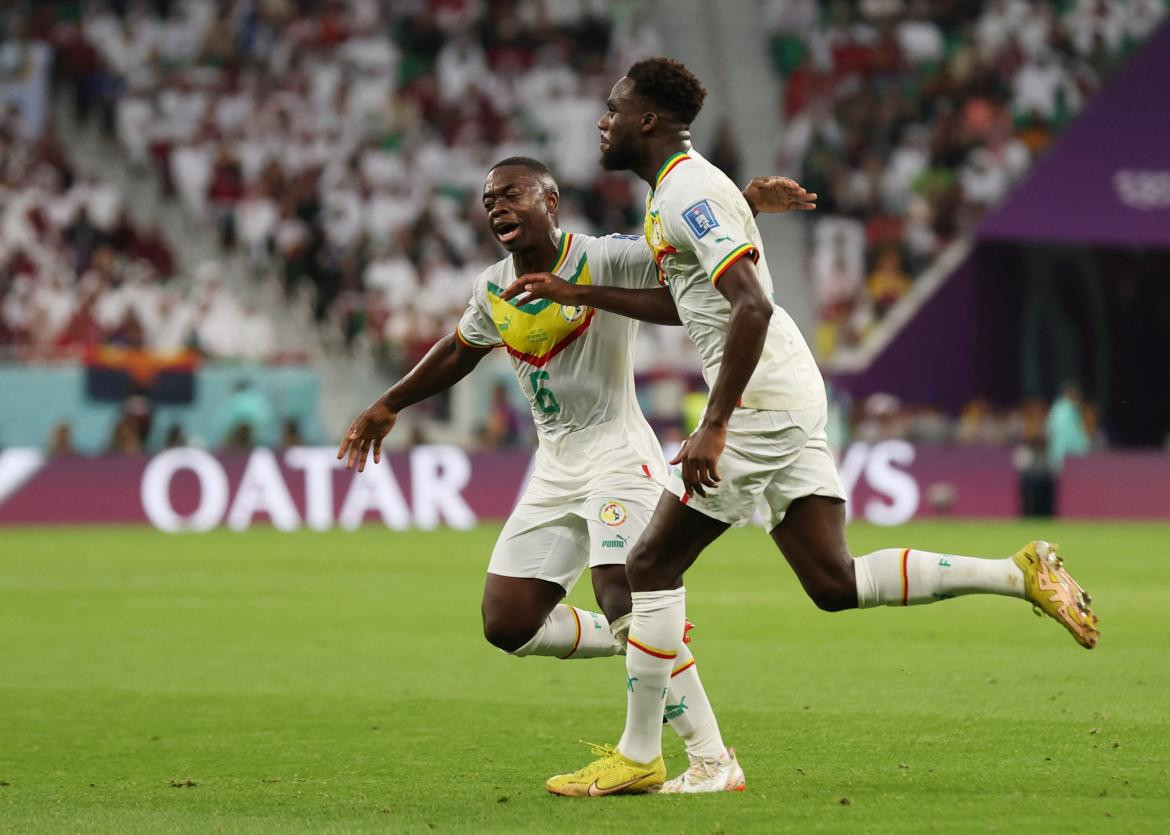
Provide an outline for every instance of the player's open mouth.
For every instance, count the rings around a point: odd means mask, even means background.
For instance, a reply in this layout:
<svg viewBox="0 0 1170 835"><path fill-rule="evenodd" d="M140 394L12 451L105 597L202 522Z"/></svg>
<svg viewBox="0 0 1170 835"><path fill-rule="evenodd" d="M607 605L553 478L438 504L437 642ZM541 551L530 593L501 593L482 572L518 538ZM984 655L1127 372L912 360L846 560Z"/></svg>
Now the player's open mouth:
<svg viewBox="0 0 1170 835"><path fill-rule="evenodd" d="M494 226L493 230L499 240L504 243L510 242L520 235L520 225L515 223L505 222Z"/></svg>

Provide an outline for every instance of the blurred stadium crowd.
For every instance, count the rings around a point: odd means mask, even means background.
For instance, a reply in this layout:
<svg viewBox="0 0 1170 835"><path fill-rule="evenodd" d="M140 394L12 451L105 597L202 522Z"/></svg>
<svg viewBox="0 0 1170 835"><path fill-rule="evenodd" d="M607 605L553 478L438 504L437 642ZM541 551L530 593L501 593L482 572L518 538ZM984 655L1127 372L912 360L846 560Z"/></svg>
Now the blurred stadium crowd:
<svg viewBox="0 0 1170 835"><path fill-rule="evenodd" d="M561 225L581 231L630 231L641 224L642 189L625 176L599 171L594 131L562 128L593 123L613 81L633 60L663 51L660 35L640 0L65 0L18 3L6 17L0 64L5 110L0 128L0 349L21 359L77 353L98 344L197 352L213 358L271 359L278 350L273 318L233 292L217 264L184 265L159 227L132 222L125 195L108 180L79 175L50 127L53 95L79 124L94 124L142 176L152 177L192 220L212 230L223 258L244 261L253 277L276 282L290 303L307 305L324 344L355 355L374 355L390 375L402 372L455 325L474 275L500 256L482 218L479 196L484 171L503 155L528 154L548 160L562 185ZM1124 56L1164 18L1169 0L942 0L760 0L762 25L783 90L784 125L777 168L820 194L808 266L821 322L816 345L822 358L860 342L938 255L999 201ZM1074 414L1088 445L1098 436L1092 407L1069 395L1072 411L1037 401L1000 413L978 399L955 417L879 397L857 404L838 402L838 439L900 437L939 442L1036 444L1053 435L1050 413ZM646 413L663 429L679 428L679 403L702 383L697 375L655 374L662 362L687 364L690 352L681 333L645 328L658 350L640 351ZM502 389L493 394L479 441L491 446L527 443L526 421ZM725 123L706 153L739 178L734 132Z"/></svg>
<svg viewBox="0 0 1170 835"><path fill-rule="evenodd" d="M1168 14L1167 0L942 0L834 0L769 0L766 13L774 66L783 79L785 124L779 168L821 195L809 268L819 310L818 355L827 360L839 347L857 345L949 243L971 231L985 211L995 206L1136 44L1144 40Z"/></svg>
<svg viewBox="0 0 1170 835"><path fill-rule="evenodd" d="M658 40L634 3L574 2L285 2L278 0L163 0L151 3L90 3L80 21L43 20L43 33L60 55L58 80L71 88L78 116L96 115L135 163L154 172L191 215L213 221L224 251L243 250L258 272L277 270L291 297L308 287L315 316L335 338L380 352L392 372L410 364L453 327L474 276L499 256L483 222L478 196L485 170L498 158L519 152L549 159L562 185L562 223L569 229L627 229L638 223L638 198L625 178L597 173L594 136L557 127L594 118L618 68L658 49Z"/></svg>
<svg viewBox="0 0 1170 835"><path fill-rule="evenodd" d="M177 266L174 251L157 226L145 228L132 222L121 192L108 181L78 175L60 144L50 134L25 138L16 119L0 121L0 202L0 348L20 359L84 356L85 350L100 344L163 351L194 349L210 357L263 358L271 351L271 324L253 307L242 307L225 291L213 265L206 265L194 283L175 281Z"/></svg>

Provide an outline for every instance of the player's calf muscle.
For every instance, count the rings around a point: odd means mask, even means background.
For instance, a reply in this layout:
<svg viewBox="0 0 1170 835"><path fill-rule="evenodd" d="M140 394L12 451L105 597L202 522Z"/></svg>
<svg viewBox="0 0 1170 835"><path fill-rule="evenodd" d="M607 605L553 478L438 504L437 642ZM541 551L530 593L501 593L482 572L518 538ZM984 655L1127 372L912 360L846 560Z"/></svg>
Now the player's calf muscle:
<svg viewBox="0 0 1170 835"><path fill-rule="evenodd" d="M607 565L594 567L591 572L595 596L602 611L610 623L630 613L631 607L630 587L626 577L626 570L624 565Z"/></svg>

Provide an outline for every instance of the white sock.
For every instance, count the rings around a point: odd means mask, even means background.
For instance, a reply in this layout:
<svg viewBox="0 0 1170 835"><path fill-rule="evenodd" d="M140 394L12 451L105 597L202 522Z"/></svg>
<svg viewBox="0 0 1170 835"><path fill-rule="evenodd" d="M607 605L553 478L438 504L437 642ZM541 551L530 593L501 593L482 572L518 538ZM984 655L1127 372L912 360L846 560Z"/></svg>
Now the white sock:
<svg viewBox="0 0 1170 835"><path fill-rule="evenodd" d="M682 644L673 664L664 714L673 730L683 739L689 757L718 758L723 756L726 752L717 721L698 674L693 655L686 644Z"/></svg>
<svg viewBox="0 0 1170 835"><path fill-rule="evenodd" d="M531 655L550 656L566 659L602 657L619 654L623 645L615 640L610 631L608 622L603 614L587 611L562 603L555 607L542 626L528 643L511 653L520 657Z"/></svg>
<svg viewBox="0 0 1170 835"><path fill-rule="evenodd" d="M661 755L661 731L670 675L682 644L685 619L685 589L632 593L632 618L627 644L627 713L625 729L617 748L626 757L640 763L649 763Z"/></svg>
<svg viewBox="0 0 1170 835"><path fill-rule="evenodd" d="M854 562L859 609L882 605L901 606L929 603L961 595L982 593L1024 597L1024 576L1012 559L987 559L943 554L907 549L884 549L857 558Z"/></svg>

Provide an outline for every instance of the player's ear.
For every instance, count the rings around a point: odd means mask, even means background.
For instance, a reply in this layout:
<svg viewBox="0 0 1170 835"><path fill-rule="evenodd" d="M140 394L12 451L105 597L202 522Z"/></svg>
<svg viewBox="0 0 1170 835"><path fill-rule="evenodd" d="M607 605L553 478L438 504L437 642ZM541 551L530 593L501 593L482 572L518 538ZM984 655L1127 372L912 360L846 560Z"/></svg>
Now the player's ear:
<svg viewBox="0 0 1170 835"><path fill-rule="evenodd" d="M641 133L646 134L651 132L659 119L658 114L651 112L646 112L641 115L640 128Z"/></svg>
<svg viewBox="0 0 1170 835"><path fill-rule="evenodd" d="M557 190L549 188L545 192L545 200L548 213L556 220L559 206L559 194Z"/></svg>

